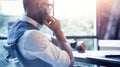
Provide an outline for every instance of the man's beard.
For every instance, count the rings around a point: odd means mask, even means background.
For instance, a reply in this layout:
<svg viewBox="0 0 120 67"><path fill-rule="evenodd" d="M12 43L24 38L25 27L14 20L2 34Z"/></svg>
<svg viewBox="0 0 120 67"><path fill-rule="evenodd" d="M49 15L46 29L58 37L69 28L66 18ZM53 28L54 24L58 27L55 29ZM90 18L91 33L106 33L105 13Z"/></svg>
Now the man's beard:
<svg viewBox="0 0 120 67"><path fill-rule="evenodd" d="M43 13L42 11L41 18L44 22L45 21L50 22L51 18L51 17L48 13L44 11Z"/></svg>

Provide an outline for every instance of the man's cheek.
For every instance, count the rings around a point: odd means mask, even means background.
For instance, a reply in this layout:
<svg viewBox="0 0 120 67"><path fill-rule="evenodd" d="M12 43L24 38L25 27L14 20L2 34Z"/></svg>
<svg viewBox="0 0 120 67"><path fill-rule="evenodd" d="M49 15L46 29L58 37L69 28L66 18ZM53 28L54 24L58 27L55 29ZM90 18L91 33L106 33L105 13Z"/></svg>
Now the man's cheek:
<svg viewBox="0 0 120 67"><path fill-rule="evenodd" d="M47 18L48 14L47 10L43 7L40 9L40 12L43 18Z"/></svg>

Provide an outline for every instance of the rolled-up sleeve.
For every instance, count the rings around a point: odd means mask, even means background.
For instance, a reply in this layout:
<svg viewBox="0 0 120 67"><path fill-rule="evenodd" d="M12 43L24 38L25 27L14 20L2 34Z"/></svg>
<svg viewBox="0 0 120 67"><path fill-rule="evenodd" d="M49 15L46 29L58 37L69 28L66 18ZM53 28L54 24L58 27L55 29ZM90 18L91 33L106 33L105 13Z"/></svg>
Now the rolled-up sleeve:
<svg viewBox="0 0 120 67"><path fill-rule="evenodd" d="M51 64L55 67L68 67L70 63L70 59L68 53L66 51L62 50L58 47L56 46L48 40L46 36L41 32L36 30L35 30L31 32L30 32L29 36L27 38L27 40L26 38L24 45L25 43L24 48L25 54L30 55L43 60L44 61L45 61Z"/></svg>

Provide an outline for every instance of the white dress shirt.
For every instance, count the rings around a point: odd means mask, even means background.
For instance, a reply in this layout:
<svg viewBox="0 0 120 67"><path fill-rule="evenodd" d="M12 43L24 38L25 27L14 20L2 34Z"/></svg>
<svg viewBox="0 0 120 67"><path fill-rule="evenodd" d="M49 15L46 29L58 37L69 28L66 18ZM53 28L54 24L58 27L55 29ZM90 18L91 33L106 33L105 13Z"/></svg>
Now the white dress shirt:
<svg viewBox="0 0 120 67"><path fill-rule="evenodd" d="M39 30L40 31L36 30L29 30L25 31L21 38L20 38L18 43L18 47L23 56L28 59L32 59L30 60L37 58L41 59L53 65L53 67L68 67L70 63L70 59L68 53L66 51L62 50L58 47L56 46L48 40L48 37L44 34L46 33L44 33ZM26 16L25 16L20 20L26 21L30 23L36 27L39 27L40 30L42 28L42 25L39 24L34 20Z"/></svg>

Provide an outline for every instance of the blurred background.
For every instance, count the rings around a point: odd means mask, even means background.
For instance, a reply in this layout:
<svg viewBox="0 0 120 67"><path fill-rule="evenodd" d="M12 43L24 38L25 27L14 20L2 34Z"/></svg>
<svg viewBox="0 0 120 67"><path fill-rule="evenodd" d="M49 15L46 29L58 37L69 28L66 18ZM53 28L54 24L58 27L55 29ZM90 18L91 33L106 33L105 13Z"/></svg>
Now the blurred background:
<svg viewBox="0 0 120 67"><path fill-rule="evenodd" d="M99 50L99 40L119 40L120 38L120 16L120 4L119 6L120 0L49 0L50 2L50 3L54 4L51 14L60 20L62 25L62 29L65 35L68 39L69 42L81 41L85 41L85 42L87 46L87 50ZM9 23L13 23L17 21L24 13L22 2L22 0L0 0L0 67L15 67L17 66L13 63L7 63L5 60L5 58L7 54L7 52L3 47L4 44L7 44L6 38L8 33L8 25ZM44 26L44 27L42 30L42 31L51 35L53 35L53 32L48 29L48 28ZM94 65L82 63L77 63L77 62L75 63L84 67L94 67ZM109 44L108 46L110 46ZM118 49L120 49L119 47Z"/></svg>

